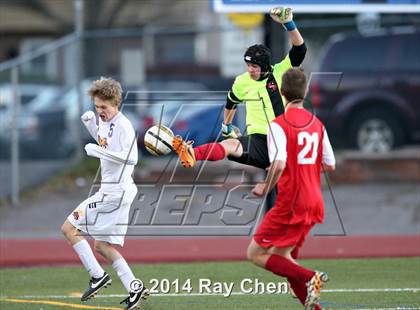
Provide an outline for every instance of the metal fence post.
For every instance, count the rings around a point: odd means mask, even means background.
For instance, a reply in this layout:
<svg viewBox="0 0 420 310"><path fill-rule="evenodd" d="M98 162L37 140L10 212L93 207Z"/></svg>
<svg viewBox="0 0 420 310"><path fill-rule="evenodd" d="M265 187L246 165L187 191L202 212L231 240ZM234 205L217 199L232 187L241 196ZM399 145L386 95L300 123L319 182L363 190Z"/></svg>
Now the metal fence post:
<svg viewBox="0 0 420 310"><path fill-rule="evenodd" d="M18 92L18 82L19 66L16 66L11 69L11 79L13 96L12 109L12 124L11 147L11 185L12 193L11 198L12 202L12 206L17 207L19 203L19 144L18 117L20 110L20 96Z"/></svg>
<svg viewBox="0 0 420 310"><path fill-rule="evenodd" d="M83 45L84 17L84 0L75 0L74 2L75 16L74 20L75 26L75 32L77 36L76 47L76 84L77 95L78 109L78 115L81 115L83 108L83 93L82 89L83 69ZM82 156L82 129L79 123L76 127L76 140L77 138L76 160L81 160Z"/></svg>

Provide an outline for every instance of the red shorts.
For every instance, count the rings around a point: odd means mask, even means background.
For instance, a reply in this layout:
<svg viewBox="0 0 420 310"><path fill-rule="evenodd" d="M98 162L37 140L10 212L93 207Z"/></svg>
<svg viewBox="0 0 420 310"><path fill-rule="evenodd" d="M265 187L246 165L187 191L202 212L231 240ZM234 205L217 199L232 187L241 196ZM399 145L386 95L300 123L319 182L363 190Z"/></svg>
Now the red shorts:
<svg viewBox="0 0 420 310"><path fill-rule="evenodd" d="M275 223L271 220L270 216L265 216L263 220L259 226L253 238L260 247L265 248L269 248L273 246L277 248L282 248L294 246L299 249L303 244L308 234L315 224L307 225L295 225Z"/></svg>

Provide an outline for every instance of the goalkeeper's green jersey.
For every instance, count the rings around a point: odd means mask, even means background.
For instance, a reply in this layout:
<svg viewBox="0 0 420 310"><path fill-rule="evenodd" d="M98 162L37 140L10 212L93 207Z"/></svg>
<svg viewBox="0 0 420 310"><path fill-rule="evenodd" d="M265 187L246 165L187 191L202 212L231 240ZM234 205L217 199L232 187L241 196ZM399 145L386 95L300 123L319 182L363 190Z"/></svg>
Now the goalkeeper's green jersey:
<svg viewBox="0 0 420 310"><path fill-rule="evenodd" d="M248 71L238 76L237 76L232 87L233 96L229 93L229 99L236 103L244 102L246 105L246 116L247 134L267 134L269 123L276 117L271 99L267 89L273 92L278 92L277 96L280 98L281 78L284 72L292 67L288 53L287 56L279 63L272 66L272 75L271 79L274 77L276 84L268 81L269 77L263 80L259 81L254 80L250 77ZM274 103L281 105L281 111L284 111L283 100L279 99L280 102Z"/></svg>

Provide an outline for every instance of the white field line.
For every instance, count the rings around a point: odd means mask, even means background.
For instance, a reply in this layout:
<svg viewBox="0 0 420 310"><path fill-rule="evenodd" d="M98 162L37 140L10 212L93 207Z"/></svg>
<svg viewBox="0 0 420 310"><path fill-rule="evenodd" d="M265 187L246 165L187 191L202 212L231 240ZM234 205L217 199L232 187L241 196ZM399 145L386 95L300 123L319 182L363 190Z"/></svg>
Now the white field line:
<svg viewBox="0 0 420 310"><path fill-rule="evenodd" d="M359 308L357 309L353 308L350 310L415 310L420 309L419 307L414 308L412 307L398 307L394 308Z"/></svg>
<svg viewBox="0 0 420 310"><path fill-rule="evenodd" d="M356 289L326 289L322 290L322 293L360 293L383 292L411 292L416 293L420 292L420 288L360 288ZM223 294L215 293L158 293L156 294L151 294L152 296L157 297L188 297L211 296L223 296ZM35 299L46 298L59 299L63 299L80 298L73 295L33 295L11 296L4 296L0 295L0 299L5 298L12 298ZM127 294L102 294L95 297L96 298L123 298L127 296ZM273 295L268 293L251 293L237 292L233 292L230 294L235 296L252 295ZM380 309L420 309L420 308L377 308ZM361 309L353 309L356 310L363 310Z"/></svg>

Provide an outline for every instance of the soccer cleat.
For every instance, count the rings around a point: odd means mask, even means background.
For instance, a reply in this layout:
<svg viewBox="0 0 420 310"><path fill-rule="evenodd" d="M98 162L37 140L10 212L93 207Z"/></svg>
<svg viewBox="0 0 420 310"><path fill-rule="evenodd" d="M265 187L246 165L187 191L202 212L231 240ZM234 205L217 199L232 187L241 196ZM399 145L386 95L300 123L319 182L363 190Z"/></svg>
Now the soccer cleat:
<svg viewBox="0 0 420 310"><path fill-rule="evenodd" d="M328 281L328 276L326 273L317 271L311 279L306 283L307 287L307 296L305 302L305 310L313 310L318 303L319 302L321 290L324 284L324 283Z"/></svg>
<svg viewBox="0 0 420 310"><path fill-rule="evenodd" d="M139 305L141 301L146 299L149 295L149 291L144 287L142 287L142 289L138 292L130 292L128 297L119 303L122 304L124 303L127 304L127 305L125 309L127 310L136 309L138 305Z"/></svg>
<svg viewBox="0 0 420 310"><path fill-rule="evenodd" d="M188 142L190 143L185 142L181 136L177 135L173 139L172 145L173 149L178 155L180 159L183 166L187 168L191 168L195 166L196 161L194 151L192 148L192 143Z"/></svg>
<svg viewBox="0 0 420 310"><path fill-rule="evenodd" d="M84 293L81 298L81 301L86 301L93 297L97 294L100 289L105 288L109 285L111 285L112 280L111 279L109 275L105 272L103 276L99 278L94 278L92 277L89 283L88 287Z"/></svg>

